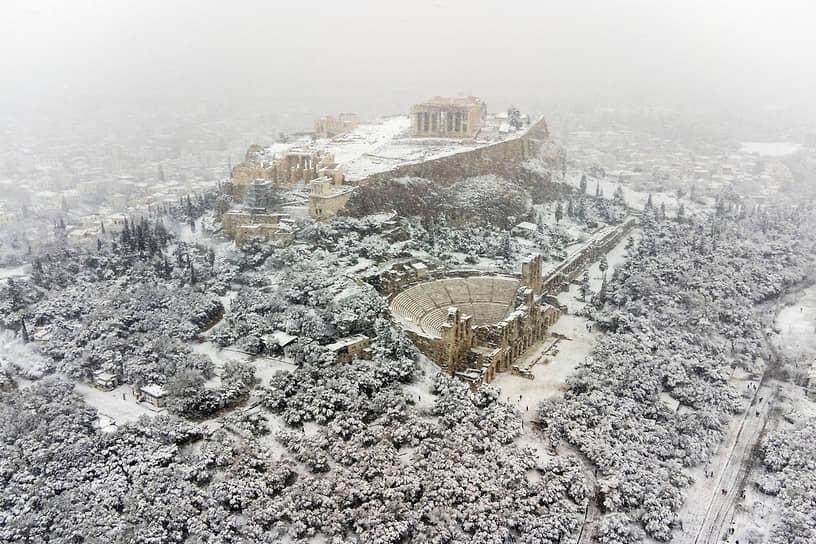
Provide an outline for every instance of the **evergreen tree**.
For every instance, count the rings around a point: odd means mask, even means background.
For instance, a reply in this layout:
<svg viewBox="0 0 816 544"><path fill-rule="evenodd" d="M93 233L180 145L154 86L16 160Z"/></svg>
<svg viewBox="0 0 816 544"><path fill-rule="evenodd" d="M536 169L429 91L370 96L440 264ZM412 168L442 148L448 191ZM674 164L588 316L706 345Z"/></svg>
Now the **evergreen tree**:
<svg viewBox="0 0 816 544"><path fill-rule="evenodd" d="M131 245L131 234L128 220L125 217L123 229L120 236L123 250L127 250Z"/></svg>
<svg viewBox="0 0 816 544"><path fill-rule="evenodd" d="M102 235L106 234L105 226L103 221L100 221L100 231Z"/></svg>
<svg viewBox="0 0 816 544"><path fill-rule="evenodd" d="M652 195L653 194L649 193L647 201L645 205L644 210L652 210L653 208Z"/></svg>
<svg viewBox="0 0 816 544"><path fill-rule="evenodd" d="M428 243L431 248L435 247L436 239L436 232L435 234L436 227L432 219L429 219L428 224L426 231Z"/></svg>
<svg viewBox="0 0 816 544"><path fill-rule="evenodd" d="M32 263L32 280L38 284L42 282L44 273L43 269L42 264L39 258L35 258Z"/></svg>
<svg viewBox="0 0 816 544"><path fill-rule="evenodd" d="M616 188L615 192L613 194L613 201L617 203L624 204L625 204L624 194L623 193L622 188L619 184Z"/></svg>
<svg viewBox="0 0 816 544"><path fill-rule="evenodd" d="M523 125L521 113L518 109L511 105L507 113L508 124L517 130L521 129Z"/></svg>
<svg viewBox="0 0 816 544"><path fill-rule="evenodd" d="M679 220L683 220L685 216L685 212L684 205L685 204L681 203L678 208L677 215L677 219Z"/></svg>
<svg viewBox="0 0 816 544"><path fill-rule="evenodd" d="M24 343L28 343L29 341L29 336L25 323L25 321L21 319L20 324L21 322L21 331L22 339Z"/></svg>
<svg viewBox="0 0 816 544"><path fill-rule="evenodd" d="M586 301L587 297L590 292L590 283L589 272L585 270L581 281L579 287L580 292L582 301Z"/></svg>
<svg viewBox="0 0 816 544"><path fill-rule="evenodd" d="M580 191L582 195L586 194L587 186L587 179L586 174L582 174L579 187L580 187Z"/></svg>
<svg viewBox="0 0 816 544"><path fill-rule="evenodd" d="M160 247L165 247L167 242L168 235L166 230L160 218L155 223L154 232L155 236Z"/></svg>
<svg viewBox="0 0 816 544"><path fill-rule="evenodd" d="M599 263L599 268L601 271L604 278L605 278L606 274L605 275L607 268L608 270L608 262L606 256L607 255L602 255L602 256Z"/></svg>
<svg viewBox="0 0 816 544"><path fill-rule="evenodd" d="M561 202L559 201L556 206L555 215L556 222L558 225L563 217L563 207Z"/></svg>
<svg viewBox="0 0 816 544"><path fill-rule="evenodd" d="M148 250L151 258L160 251L159 250L156 238L153 236L148 236L147 240Z"/></svg>
<svg viewBox="0 0 816 544"><path fill-rule="evenodd" d="M600 184L598 180L596 183L595 193L595 197L598 198L601 196Z"/></svg>
<svg viewBox="0 0 816 544"><path fill-rule="evenodd" d="M567 212L567 216L570 217L574 217L575 213L575 211L572 199L568 199Z"/></svg>
<svg viewBox="0 0 816 544"><path fill-rule="evenodd" d="M509 231L507 231L503 241L502 250L502 255L505 262L510 262L512 258L512 249L511 236Z"/></svg>
<svg viewBox="0 0 816 544"><path fill-rule="evenodd" d="M176 248L177 268L182 269L184 268L185 263L186 243L179 241Z"/></svg>

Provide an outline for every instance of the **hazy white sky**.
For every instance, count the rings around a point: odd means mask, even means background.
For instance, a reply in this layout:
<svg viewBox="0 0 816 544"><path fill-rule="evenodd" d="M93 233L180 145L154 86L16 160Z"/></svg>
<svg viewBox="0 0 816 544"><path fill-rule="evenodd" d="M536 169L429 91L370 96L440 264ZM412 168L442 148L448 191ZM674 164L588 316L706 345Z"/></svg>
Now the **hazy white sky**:
<svg viewBox="0 0 816 544"><path fill-rule="evenodd" d="M44 99L59 107L86 108L102 104L255 103L299 103L318 111L360 111L368 114L405 111L412 103L436 94L475 94L483 97L494 110L511 104L544 111L553 103L697 103L713 107L732 102L758 106L808 100L816 93L816 2L697 1L435 0L251 1L175 0L5 0L0 8L0 107L38 104Z"/></svg>

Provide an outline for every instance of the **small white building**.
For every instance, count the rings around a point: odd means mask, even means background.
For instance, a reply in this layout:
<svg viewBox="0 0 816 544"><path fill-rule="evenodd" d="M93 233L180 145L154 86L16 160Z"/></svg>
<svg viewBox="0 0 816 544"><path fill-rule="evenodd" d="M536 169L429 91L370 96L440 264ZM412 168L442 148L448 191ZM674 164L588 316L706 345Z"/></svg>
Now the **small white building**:
<svg viewBox="0 0 816 544"><path fill-rule="evenodd" d="M98 389L105 391L110 391L116 388L119 384L118 376L109 372L102 371L98 371L93 373L93 385Z"/></svg>
<svg viewBox="0 0 816 544"><path fill-rule="evenodd" d="M267 352L272 352L280 350L291 344L297 340L297 337L290 335L283 331L277 330L272 333L267 335L262 338L264 346Z"/></svg>
<svg viewBox="0 0 816 544"><path fill-rule="evenodd" d="M537 225L533 223L529 222L520 222L510 230L512 235L527 238L535 238L537 231Z"/></svg>
<svg viewBox="0 0 816 544"><path fill-rule="evenodd" d="M141 387L136 396L138 402L146 402L153 405L156 408L161 408L165 406L167 393L161 385L155 384L150 384Z"/></svg>
<svg viewBox="0 0 816 544"><path fill-rule="evenodd" d="M16 223L18 219L17 214L9 210L0 207L0 226L12 225Z"/></svg>

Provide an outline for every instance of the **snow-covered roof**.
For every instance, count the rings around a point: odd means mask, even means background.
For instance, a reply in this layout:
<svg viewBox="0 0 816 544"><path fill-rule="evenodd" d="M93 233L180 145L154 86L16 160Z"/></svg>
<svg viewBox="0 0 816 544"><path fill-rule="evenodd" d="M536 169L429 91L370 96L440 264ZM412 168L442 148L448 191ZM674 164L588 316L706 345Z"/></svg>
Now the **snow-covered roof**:
<svg viewBox="0 0 816 544"><path fill-rule="evenodd" d="M364 341L368 341L370 339L365 335L360 334L343 338L334 343L328 345L327 348L331 351L335 352L347 347L351 346Z"/></svg>
<svg viewBox="0 0 816 544"><path fill-rule="evenodd" d="M161 385L155 384L151 384L146 386L141 387L141 392L154 398L160 398L166 396L167 392L165 390Z"/></svg>
<svg viewBox="0 0 816 544"><path fill-rule="evenodd" d="M519 229L532 231L536 231L537 229L537 225L533 223L529 222L520 222L514 227L512 228L517 229Z"/></svg>
<svg viewBox="0 0 816 544"><path fill-rule="evenodd" d="M284 347L297 340L297 336L293 336L283 331L277 330L272 333L264 337L267 341L271 340L275 344L281 347Z"/></svg>

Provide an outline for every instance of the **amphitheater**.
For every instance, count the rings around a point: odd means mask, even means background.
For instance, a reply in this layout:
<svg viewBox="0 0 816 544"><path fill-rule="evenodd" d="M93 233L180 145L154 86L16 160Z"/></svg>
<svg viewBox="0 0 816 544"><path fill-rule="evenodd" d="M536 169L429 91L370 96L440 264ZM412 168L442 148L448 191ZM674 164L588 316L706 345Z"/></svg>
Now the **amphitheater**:
<svg viewBox="0 0 816 544"><path fill-rule="evenodd" d="M529 362L522 359L526 351L543 340L560 315L560 306L554 296L566 289L591 263L612 249L635 224L635 218L631 217L619 225L602 229L544 276L542 255L531 255L521 262L520 274L514 277L494 276L450 277L413 285L393 297L390 304L392 318L401 325L416 347L451 375L466 381L474 389L484 383L490 383L498 372L512 372L532 379Z"/></svg>
<svg viewBox="0 0 816 544"><path fill-rule="evenodd" d="M475 388L494 379L496 372L521 371L514 365L527 348L543 339L547 330L558 318L559 310L544 302L542 295L542 255L533 255L521 263L520 277L492 276L450 277L418 284L404 290L391 300L390 307L393 319L400 324L419 350L426 354L450 375L459 377Z"/></svg>
<svg viewBox="0 0 816 544"><path fill-rule="evenodd" d="M442 337L441 328L448 318L449 308L456 307L461 313L472 317L473 325L478 326L499 323L514 311L517 292L520 286L520 280L509 277L471 277L467 278L447 278L416 285L396 295L390 303L393 318L406 330L432 338Z"/></svg>

